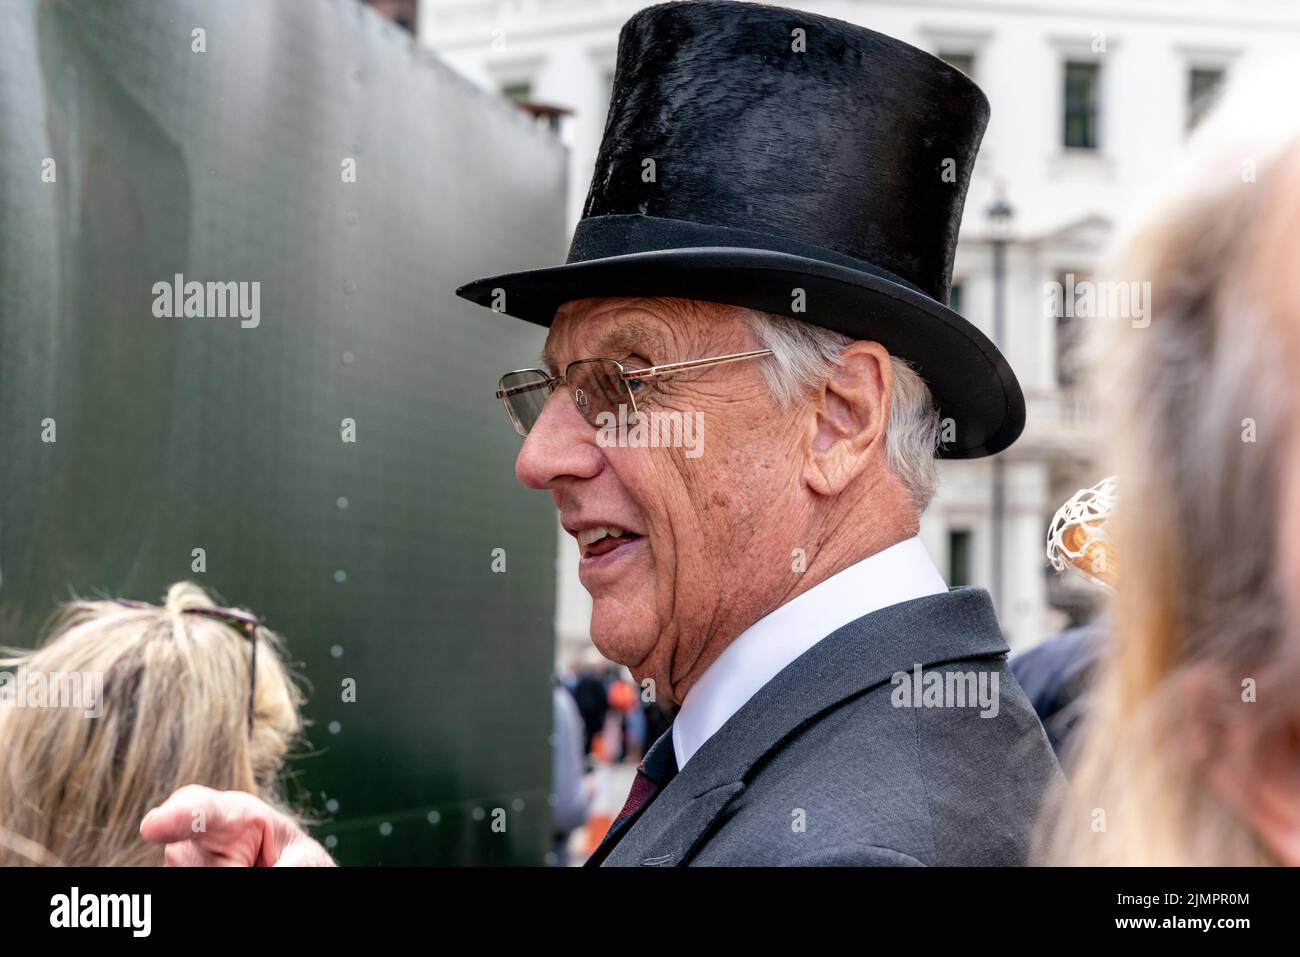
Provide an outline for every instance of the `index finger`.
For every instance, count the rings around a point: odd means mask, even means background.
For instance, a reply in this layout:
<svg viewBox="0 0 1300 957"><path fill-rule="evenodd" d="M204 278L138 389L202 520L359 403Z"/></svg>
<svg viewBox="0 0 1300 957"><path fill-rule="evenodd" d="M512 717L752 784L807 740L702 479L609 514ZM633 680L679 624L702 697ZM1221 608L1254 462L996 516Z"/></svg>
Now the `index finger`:
<svg viewBox="0 0 1300 957"><path fill-rule="evenodd" d="M157 844L170 844L185 841L195 841L202 846L219 847L226 845L232 837L251 831L256 833L253 852L262 844L268 823L260 811L263 806L257 798L242 792L220 791L197 785L188 785L177 790L161 805L148 812L140 824L140 834L145 841Z"/></svg>

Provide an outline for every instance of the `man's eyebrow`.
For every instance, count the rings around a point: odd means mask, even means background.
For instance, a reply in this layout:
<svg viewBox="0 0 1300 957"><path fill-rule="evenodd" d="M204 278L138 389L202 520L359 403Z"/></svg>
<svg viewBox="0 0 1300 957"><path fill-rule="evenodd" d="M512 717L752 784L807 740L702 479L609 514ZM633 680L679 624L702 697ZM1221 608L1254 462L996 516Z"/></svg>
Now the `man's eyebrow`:
<svg viewBox="0 0 1300 957"><path fill-rule="evenodd" d="M661 339L645 326L639 323L630 325L621 326L611 330L598 340L596 348L602 354L609 354L617 352L634 352L648 359L654 354L661 354L663 349Z"/></svg>
<svg viewBox="0 0 1300 957"><path fill-rule="evenodd" d="M634 352L648 359L662 353L663 348L661 339L641 323L617 327L607 332L598 339L591 354L580 358L622 358L615 353ZM557 375L559 371L559 364L547 345L541 353L539 359L540 367L544 369L551 375Z"/></svg>

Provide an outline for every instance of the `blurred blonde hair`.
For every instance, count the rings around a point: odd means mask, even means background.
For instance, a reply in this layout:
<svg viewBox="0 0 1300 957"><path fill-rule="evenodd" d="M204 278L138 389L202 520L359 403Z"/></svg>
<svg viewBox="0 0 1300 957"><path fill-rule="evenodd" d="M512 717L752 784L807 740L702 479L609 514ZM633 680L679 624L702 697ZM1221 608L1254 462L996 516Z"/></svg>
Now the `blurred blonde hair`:
<svg viewBox="0 0 1300 957"><path fill-rule="evenodd" d="M287 754L301 729L301 694L282 661L280 639L271 631L259 628L253 730L248 729L251 643L243 632L221 620L181 611L216 605L201 587L184 581L169 587L163 607L131 608L110 600L75 601L63 606L46 641L35 651L9 653L0 666L25 666L30 674L102 674L102 715L90 719L81 708L0 708L0 865L54 863L77 866L162 865L162 848L145 843L138 834L142 817L177 788L189 784L249 792L287 811L277 780Z"/></svg>
<svg viewBox="0 0 1300 957"><path fill-rule="evenodd" d="M1078 865L1247 865L1277 862L1241 811L1233 790L1248 791L1287 748L1286 730L1296 718L1300 654L1281 564L1278 518L1288 472L1287 451L1295 434L1296 343L1300 328L1300 115L1288 102L1297 87L1293 73L1250 80L1237 86L1195 135L1183 174L1126 236L1110 274L1121 280L1151 282L1150 327L1115 326L1101 342L1109 363L1099 370L1098 392L1112 399L1109 422L1122 489L1115 534L1124 571L1117 588L1114 641L1095 678L1078 752L1065 761L1070 784L1048 800L1034 855L1039 862ZM1258 441L1245 437L1253 423ZM1253 682L1255 701L1243 693Z"/></svg>

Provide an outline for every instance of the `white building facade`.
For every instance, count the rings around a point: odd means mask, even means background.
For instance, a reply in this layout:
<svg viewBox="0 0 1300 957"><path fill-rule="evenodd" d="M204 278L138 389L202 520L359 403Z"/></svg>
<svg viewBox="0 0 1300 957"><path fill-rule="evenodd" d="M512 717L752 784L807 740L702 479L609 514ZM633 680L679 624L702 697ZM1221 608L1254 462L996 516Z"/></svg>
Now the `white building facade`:
<svg viewBox="0 0 1300 957"><path fill-rule="evenodd" d="M1087 281L1109 236L1177 160L1188 132L1223 81L1236 72L1300 57L1300 4L1294 0L844 0L783 4L860 24L934 53L973 76L992 102L992 116L972 179L953 275L953 307L997 341L1024 387L1029 410L1026 432L1011 449L992 460L943 463L938 494L922 519L922 538L949 583L989 587L1012 649L1023 649L1088 614L1095 597L1085 587L1051 573L1043 556L1046 531L1053 512L1077 489L1101 479L1090 399L1078 380L1078 343L1088 319L1054 314L1047 304L1049 288ZM474 83L540 109L571 151L568 204L570 230L580 216L604 125L620 25L644 3L627 0L421 0L418 39ZM586 651L589 602L576 577L576 546L561 534L557 655L565 661ZM1004 321L995 322L994 240L1005 241ZM1001 197L1013 209L1010 221L998 222L987 211Z"/></svg>

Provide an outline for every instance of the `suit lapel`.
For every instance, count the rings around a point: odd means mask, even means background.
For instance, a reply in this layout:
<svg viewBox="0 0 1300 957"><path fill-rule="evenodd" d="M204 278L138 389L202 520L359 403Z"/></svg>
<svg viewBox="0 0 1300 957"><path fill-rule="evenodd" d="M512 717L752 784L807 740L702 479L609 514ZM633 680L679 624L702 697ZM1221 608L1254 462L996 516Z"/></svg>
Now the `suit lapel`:
<svg viewBox="0 0 1300 957"><path fill-rule="evenodd" d="M686 862L726 809L744 789L748 773L764 757L807 724L845 700L889 681L895 673L971 658L1000 656L1007 652L987 591L962 588L890 606L851 622L820 641L774 677L714 734L638 816L607 837L600 847L609 865L675 866ZM672 747L669 733L654 747Z"/></svg>
<svg viewBox="0 0 1300 957"><path fill-rule="evenodd" d="M688 789L674 789L675 780L645 810L609 851L607 863L611 865L674 867L686 862L729 804L745 789L743 782L733 781L708 790L701 794L694 794Z"/></svg>

